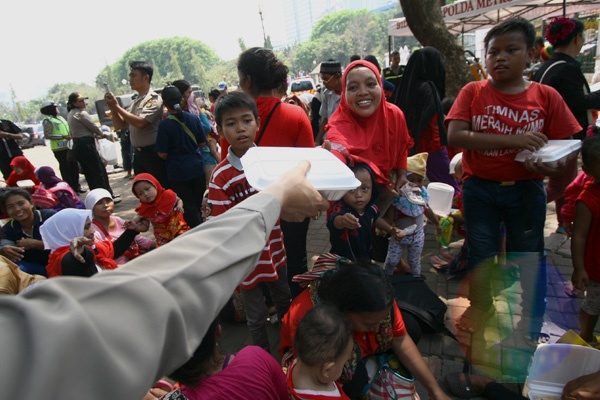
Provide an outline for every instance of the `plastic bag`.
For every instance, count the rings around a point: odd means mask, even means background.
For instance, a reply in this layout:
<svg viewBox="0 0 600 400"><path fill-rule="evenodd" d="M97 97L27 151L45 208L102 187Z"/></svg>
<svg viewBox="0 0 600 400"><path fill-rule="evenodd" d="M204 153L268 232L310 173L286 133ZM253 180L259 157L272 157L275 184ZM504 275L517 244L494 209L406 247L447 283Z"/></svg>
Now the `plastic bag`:
<svg viewBox="0 0 600 400"><path fill-rule="evenodd" d="M117 155L117 151L116 144L107 139L98 139L97 142L97 147L101 158L106 165L114 165L118 163Z"/></svg>
<svg viewBox="0 0 600 400"><path fill-rule="evenodd" d="M369 379L368 383L364 389L364 393L367 399L376 400L392 399L395 400L403 399L408 400L418 400L419 397L416 391L414 377L409 371L405 369L397 358L391 354L381 354L367 357L365 365Z"/></svg>

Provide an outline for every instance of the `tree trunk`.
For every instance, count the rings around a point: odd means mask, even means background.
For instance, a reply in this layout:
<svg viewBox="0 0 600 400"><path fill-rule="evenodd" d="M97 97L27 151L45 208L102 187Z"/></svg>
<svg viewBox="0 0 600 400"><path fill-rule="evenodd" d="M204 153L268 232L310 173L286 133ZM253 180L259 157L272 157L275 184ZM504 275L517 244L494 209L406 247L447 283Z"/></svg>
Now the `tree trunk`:
<svg viewBox="0 0 600 400"><path fill-rule="evenodd" d="M446 97L455 97L463 86L472 79L469 70L464 53L464 49L458 44L455 37L449 32L444 23L441 8L443 1L437 0L399 0L408 25L416 38L422 45L435 47L446 57Z"/></svg>

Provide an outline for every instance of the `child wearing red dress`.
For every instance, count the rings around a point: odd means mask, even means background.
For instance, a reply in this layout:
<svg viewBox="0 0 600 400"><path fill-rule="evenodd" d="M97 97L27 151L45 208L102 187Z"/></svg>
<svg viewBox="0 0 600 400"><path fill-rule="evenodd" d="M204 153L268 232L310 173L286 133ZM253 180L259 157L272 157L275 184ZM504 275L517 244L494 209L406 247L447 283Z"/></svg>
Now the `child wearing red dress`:
<svg viewBox="0 0 600 400"><path fill-rule="evenodd" d="M164 189L158 181L153 175L146 173L142 173L135 176L132 183L132 192L140 201L140 205L134 210L142 217L148 219L152 223L154 235L156 239L156 246L164 245L190 229L183 217L183 203L176 193L169 189Z"/></svg>

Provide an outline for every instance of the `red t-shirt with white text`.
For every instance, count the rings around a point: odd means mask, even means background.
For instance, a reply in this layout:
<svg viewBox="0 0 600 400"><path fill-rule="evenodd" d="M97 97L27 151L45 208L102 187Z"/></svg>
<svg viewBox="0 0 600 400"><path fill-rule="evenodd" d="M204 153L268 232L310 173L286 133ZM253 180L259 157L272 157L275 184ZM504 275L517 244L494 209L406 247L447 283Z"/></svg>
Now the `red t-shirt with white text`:
<svg viewBox="0 0 600 400"><path fill-rule="evenodd" d="M533 82L522 92L515 94L507 94L496 89L490 80L471 82L462 88L454 104L445 121L447 126L451 120L460 120L469 122L471 131L493 134L516 135L531 131L543 133L550 139L563 139L581 131L579 124L566 105L560 94L552 87ZM471 176L494 181L511 181L543 178L525 169L523 163L514 160L516 154L524 149L505 148L480 151L472 150L464 150L463 155L464 180Z"/></svg>

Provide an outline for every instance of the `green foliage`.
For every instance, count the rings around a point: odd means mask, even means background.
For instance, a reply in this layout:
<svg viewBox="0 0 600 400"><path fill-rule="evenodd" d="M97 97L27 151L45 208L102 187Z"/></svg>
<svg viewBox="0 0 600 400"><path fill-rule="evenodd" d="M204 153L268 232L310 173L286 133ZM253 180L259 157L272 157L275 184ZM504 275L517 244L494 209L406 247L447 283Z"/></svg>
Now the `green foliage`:
<svg viewBox="0 0 600 400"><path fill-rule="evenodd" d="M313 28L311 35L311 39L296 46L286 48L281 51L292 62L286 63L293 75L303 75L310 72L321 62L328 59L335 59L344 65L348 64L351 55L357 54L363 57L371 53L381 60L387 50L388 45L387 26L387 21L400 13L399 6L386 12L373 13L367 10L350 11L345 10L329 14L318 21Z"/></svg>
<svg viewBox="0 0 600 400"><path fill-rule="evenodd" d="M155 88L163 86L169 81L184 78L202 87L206 86L204 71L209 70L219 62L219 58L212 49L200 41L182 37L174 37L174 38L153 40L142 43L130 49L116 62L109 69L118 83L123 79L127 79L129 71L129 62L144 60L152 63L154 70L154 74L152 83ZM127 91L131 90L123 88Z"/></svg>
<svg viewBox="0 0 600 400"><path fill-rule="evenodd" d="M216 88L219 82L224 81L228 84L229 87L233 86L237 86L239 78L237 74L237 60L232 60L228 61L223 61L213 66L211 69L207 70L206 75L205 85L202 86L206 94L212 89Z"/></svg>
<svg viewBox="0 0 600 400"><path fill-rule="evenodd" d="M366 10L355 11L347 10L343 10L329 14L320 19L313 27L311 34L311 40L315 40L326 34L341 35L345 33L349 27L353 27L353 21L355 17L361 14L368 13L370 12Z"/></svg>

